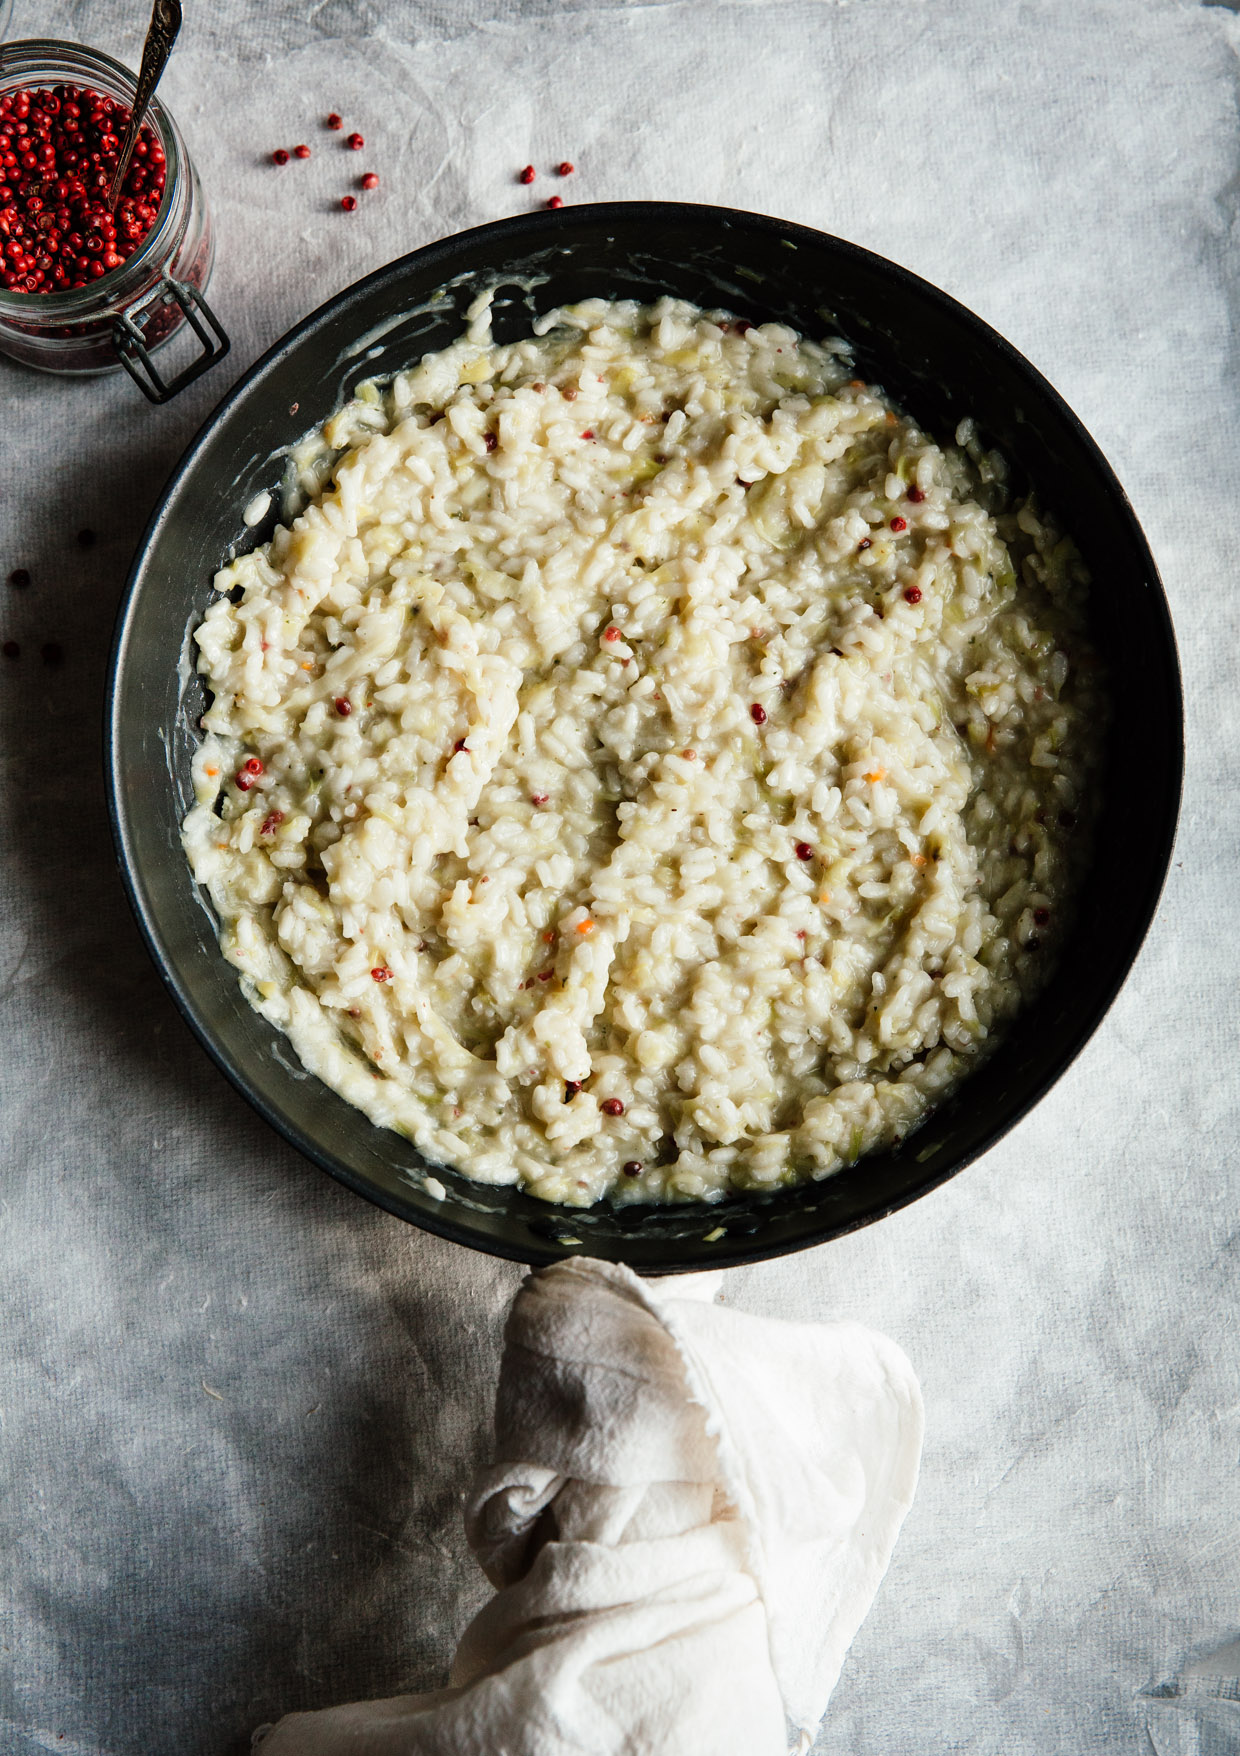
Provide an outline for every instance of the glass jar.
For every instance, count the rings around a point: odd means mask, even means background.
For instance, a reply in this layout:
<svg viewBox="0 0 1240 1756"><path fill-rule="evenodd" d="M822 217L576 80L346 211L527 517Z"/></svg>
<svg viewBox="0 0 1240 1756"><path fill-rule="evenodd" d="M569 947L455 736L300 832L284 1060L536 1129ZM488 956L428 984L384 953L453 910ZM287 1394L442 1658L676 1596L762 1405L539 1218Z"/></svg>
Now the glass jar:
<svg viewBox="0 0 1240 1756"><path fill-rule="evenodd" d="M151 401L164 402L228 352L230 341L203 298L213 263L212 225L205 198L179 129L166 109L153 97L143 121L159 135L165 155L165 187L156 218L141 245L121 265L81 288L49 293L23 293L0 287L0 352L33 367L55 373L81 375L125 369ZM0 45L0 93L68 84L96 89L131 108L135 91L135 75L97 50L50 40L26 40ZM188 322L204 351L180 373L165 383L150 356Z"/></svg>

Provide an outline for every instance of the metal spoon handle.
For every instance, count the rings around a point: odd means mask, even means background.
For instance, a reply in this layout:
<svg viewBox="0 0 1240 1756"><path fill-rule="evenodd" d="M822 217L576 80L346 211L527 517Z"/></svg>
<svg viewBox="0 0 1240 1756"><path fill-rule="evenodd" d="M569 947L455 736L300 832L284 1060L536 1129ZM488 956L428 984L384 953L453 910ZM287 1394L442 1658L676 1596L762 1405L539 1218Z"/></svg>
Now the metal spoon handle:
<svg viewBox="0 0 1240 1756"><path fill-rule="evenodd" d="M130 119L124 138L108 196L108 208L114 211L132 158L146 110L181 28L182 12L180 0L155 0L145 41Z"/></svg>

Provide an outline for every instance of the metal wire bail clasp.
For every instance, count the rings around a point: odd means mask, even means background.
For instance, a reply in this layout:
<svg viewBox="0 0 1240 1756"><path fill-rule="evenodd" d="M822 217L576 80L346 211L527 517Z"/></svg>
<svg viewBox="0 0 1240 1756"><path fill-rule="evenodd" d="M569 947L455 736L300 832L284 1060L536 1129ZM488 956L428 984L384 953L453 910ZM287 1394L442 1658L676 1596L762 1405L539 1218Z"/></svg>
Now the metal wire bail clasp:
<svg viewBox="0 0 1240 1756"><path fill-rule="evenodd" d="M119 316L113 328L113 342L121 364L151 403L160 404L167 402L229 352L230 339L202 295L189 285L163 276L163 290L138 313L138 321L128 310ZM176 302L202 345L203 353L167 384L160 375L145 344L145 327L153 311Z"/></svg>

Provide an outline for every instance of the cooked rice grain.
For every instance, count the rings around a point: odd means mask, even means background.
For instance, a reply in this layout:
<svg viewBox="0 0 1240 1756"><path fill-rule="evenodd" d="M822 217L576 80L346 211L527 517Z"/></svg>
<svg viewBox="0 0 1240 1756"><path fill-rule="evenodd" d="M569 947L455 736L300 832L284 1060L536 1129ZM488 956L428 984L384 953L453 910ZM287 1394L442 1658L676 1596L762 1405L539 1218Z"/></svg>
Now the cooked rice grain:
<svg viewBox="0 0 1240 1756"><path fill-rule="evenodd" d="M305 508L265 546L223 568L196 641L211 694L184 845L221 918L221 942L254 1005L289 1036L304 1064L372 1118L411 1137L429 1160L558 1202L694 1199L820 1177L911 1131L979 1057L1046 973L1079 863L1092 782L1100 691L1081 623L1084 573L1072 547L1030 501L1004 510L1003 466L966 424L944 449L851 372L843 343L811 344L775 323L752 327L666 299L650 309L592 301L560 313L519 344L492 346L485 299L464 338L383 388L369 385L294 454Z"/></svg>

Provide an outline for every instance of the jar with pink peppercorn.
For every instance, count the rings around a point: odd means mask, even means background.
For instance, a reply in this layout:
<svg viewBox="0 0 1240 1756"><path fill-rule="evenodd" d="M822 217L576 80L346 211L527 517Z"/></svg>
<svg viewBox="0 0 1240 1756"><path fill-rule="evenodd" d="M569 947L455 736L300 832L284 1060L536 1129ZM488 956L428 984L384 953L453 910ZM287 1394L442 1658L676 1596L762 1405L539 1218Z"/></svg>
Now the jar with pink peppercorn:
<svg viewBox="0 0 1240 1756"><path fill-rule="evenodd" d="M177 124L157 99L149 104L139 144L114 213L107 204L107 186L130 115L136 79L129 70L97 50L62 42L30 39L0 46L0 352L31 367L74 376L125 369L151 401L165 402L228 352L229 340L204 298L213 262L212 219ZM177 376L165 381L151 355L188 323L202 351Z"/></svg>

